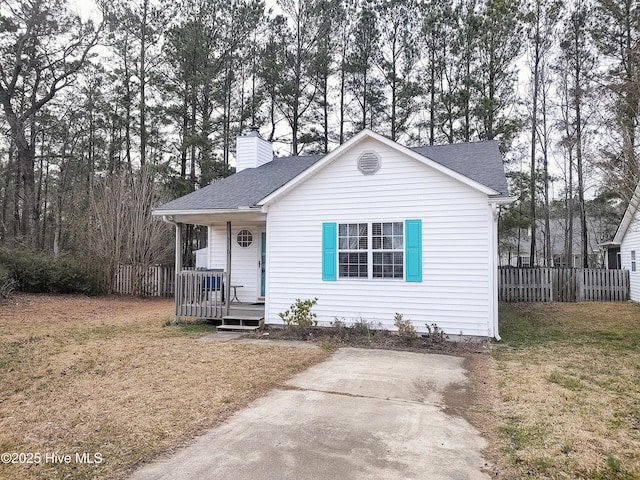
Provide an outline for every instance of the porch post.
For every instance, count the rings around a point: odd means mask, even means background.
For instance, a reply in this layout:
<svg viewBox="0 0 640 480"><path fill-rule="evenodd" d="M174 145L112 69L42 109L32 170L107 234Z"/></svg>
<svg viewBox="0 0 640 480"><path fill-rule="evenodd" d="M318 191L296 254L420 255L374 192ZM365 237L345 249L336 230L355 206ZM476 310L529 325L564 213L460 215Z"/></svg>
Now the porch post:
<svg viewBox="0 0 640 480"><path fill-rule="evenodd" d="M182 223L175 223L175 267L174 290L175 312L175 321L180 322L179 308L182 292L179 288L179 275L182 268Z"/></svg>
<svg viewBox="0 0 640 480"><path fill-rule="evenodd" d="M182 269L182 223L176 223L175 226L175 274L179 273Z"/></svg>
<svg viewBox="0 0 640 480"><path fill-rule="evenodd" d="M227 221L226 227L227 231L227 281L225 287L225 315L229 314L230 293L231 289L231 268L232 256L231 252L232 246L232 233L231 221Z"/></svg>

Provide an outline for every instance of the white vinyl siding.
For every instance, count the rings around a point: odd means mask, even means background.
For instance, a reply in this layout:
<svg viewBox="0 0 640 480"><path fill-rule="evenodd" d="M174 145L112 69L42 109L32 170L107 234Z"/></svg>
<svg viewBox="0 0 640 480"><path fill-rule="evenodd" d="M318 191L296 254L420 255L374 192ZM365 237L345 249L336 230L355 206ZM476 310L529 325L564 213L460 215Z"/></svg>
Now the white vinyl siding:
<svg viewBox="0 0 640 480"><path fill-rule="evenodd" d="M268 247L267 264L268 280L267 323L282 323L277 314L287 309L296 299L319 298L314 310L321 324L329 324L337 318L349 322L365 320L393 329L394 313L400 313L412 320L418 331L425 331L424 323L435 323L451 334L480 335L484 336L493 334L493 295L490 252L493 248L493 217L486 195L373 140L369 140L341 156L269 207L267 218ZM397 222L403 219L422 219L422 282L399 282L395 279L339 278L335 282L322 281L322 222L350 223ZM373 175L364 175L358 170L357 161L362 151L374 151L381 157L381 168Z"/></svg>
<svg viewBox="0 0 640 480"><path fill-rule="evenodd" d="M255 302L259 296L259 270L258 265L260 249L260 228L264 229L264 226L254 224L250 225L232 221L232 262L231 285L242 285L242 288L237 288L238 299L242 302ZM227 272L227 237L226 222L220 222L209 227L208 237L209 259L209 268L222 269ZM254 239L249 247L243 247L238 244L238 234L243 230L250 231Z"/></svg>
<svg viewBox="0 0 640 480"><path fill-rule="evenodd" d="M637 258L640 251L640 211L635 213L633 218L621 243L620 256L621 268L629 270L630 274L630 299L636 301L640 301L640 271L637 267ZM633 260L632 252L635 252L636 261ZM633 268L634 262L636 265L635 271Z"/></svg>

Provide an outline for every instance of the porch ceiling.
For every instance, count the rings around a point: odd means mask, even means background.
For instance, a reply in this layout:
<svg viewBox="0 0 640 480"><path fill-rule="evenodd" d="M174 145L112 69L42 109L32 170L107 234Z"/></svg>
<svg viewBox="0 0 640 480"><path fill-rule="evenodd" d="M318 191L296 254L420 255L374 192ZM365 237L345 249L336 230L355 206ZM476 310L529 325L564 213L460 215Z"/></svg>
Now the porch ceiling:
<svg viewBox="0 0 640 480"><path fill-rule="evenodd" d="M259 210L250 209L252 210L220 211L188 212L187 213L181 212L163 212L163 218L168 221L179 223L197 225L211 225L222 222L241 222L245 223L252 222L262 223L266 222L267 214Z"/></svg>

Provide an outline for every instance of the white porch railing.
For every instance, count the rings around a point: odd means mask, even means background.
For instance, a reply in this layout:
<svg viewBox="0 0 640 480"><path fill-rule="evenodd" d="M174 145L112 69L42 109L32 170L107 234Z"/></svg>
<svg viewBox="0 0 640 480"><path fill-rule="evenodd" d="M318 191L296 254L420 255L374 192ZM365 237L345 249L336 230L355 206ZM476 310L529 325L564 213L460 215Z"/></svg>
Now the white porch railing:
<svg viewBox="0 0 640 480"><path fill-rule="evenodd" d="M201 271L193 270L187 271L183 270L178 273L176 277L175 300L176 308L175 312L177 321L186 317L193 317L211 319L220 319L228 313L228 300L225 290L228 276L227 272L217 271Z"/></svg>

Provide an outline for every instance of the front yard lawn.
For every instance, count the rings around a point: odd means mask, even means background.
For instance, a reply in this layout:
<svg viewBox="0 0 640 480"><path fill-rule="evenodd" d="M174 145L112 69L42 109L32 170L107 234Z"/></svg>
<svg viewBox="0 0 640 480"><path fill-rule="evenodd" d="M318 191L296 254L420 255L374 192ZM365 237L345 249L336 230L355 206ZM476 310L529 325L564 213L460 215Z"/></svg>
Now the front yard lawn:
<svg viewBox="0 0 640 480"><path fill-rule="evenodd" d="M496 465L500 478L607 479L640 479L640 305L635 303L541 303L537 304L502 304L500 314L502 342L492 347L492 367L497 396L493 410L498 426L502 449Z"/></svg>
<svg viewBox="0 0 640 480"><path fill-rule="evenodd" d="M174 449L296 373L326 357L330 348L318 349L205 341L200 338L212 329L204 325L166 326L174 307L171 300L21 295L0 306L0 452L28 455L0 464L0 478L25 479L74 478L124 478L131 468L161 452ZM461 411L468 411L491 442L487 454L493 461L493 474L499 479L543 478L560 479L640 479L640 305L632 303L506 304L501 306L501 333L504 341L492 344L491 355L467 354L474 387ZM462 347L454 353L465 354Z"/></svg>
<svg viewBox="0 0 640 480"><path fill-rule="evenodd" d="M165 326L172 314L173 301L124 298L88 298L84 297L19 295L0 307L0 453L15 453L14 458L3 457L0 463L0 479L119 478L139 461L150 458L154 453L178 446L200 431L217 423L297 372L326 357L323 350L204 341L199 339L208 329Z"/></svg>

